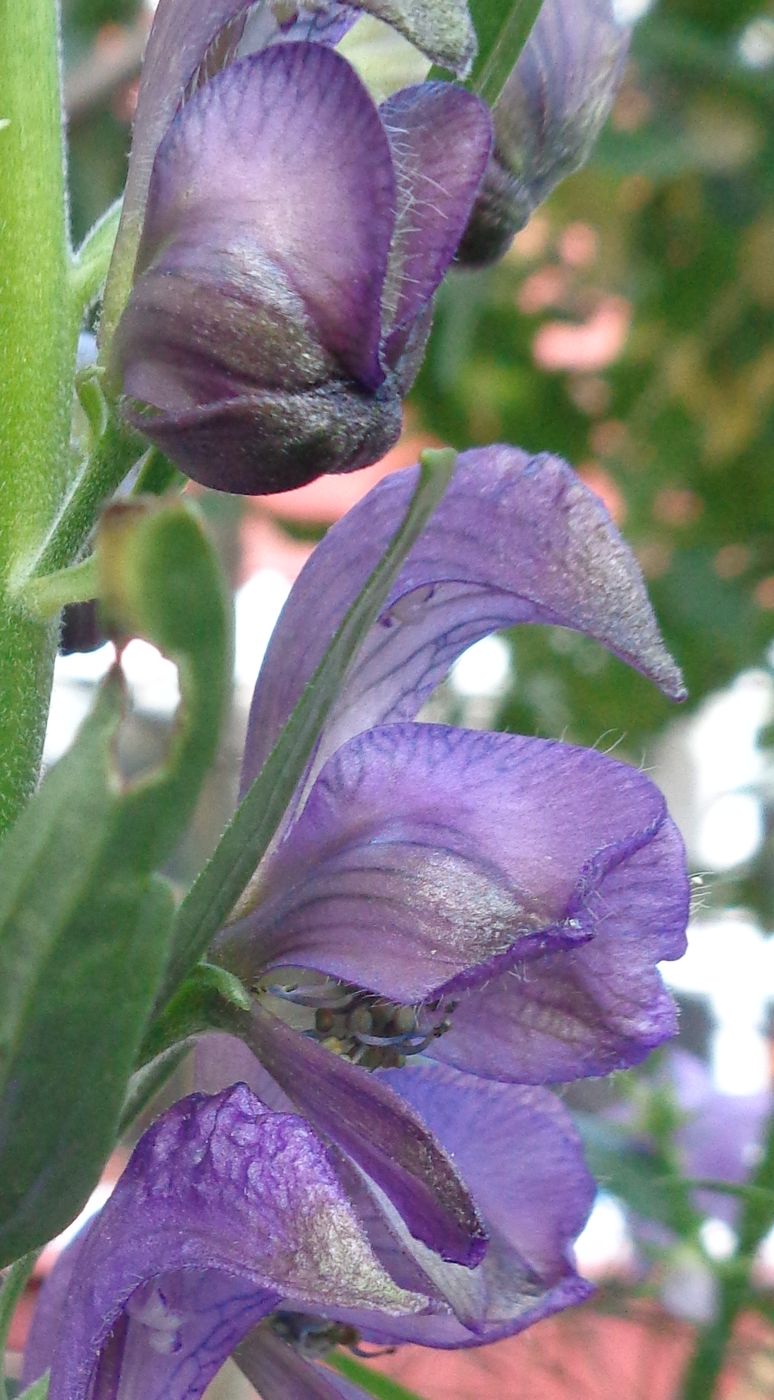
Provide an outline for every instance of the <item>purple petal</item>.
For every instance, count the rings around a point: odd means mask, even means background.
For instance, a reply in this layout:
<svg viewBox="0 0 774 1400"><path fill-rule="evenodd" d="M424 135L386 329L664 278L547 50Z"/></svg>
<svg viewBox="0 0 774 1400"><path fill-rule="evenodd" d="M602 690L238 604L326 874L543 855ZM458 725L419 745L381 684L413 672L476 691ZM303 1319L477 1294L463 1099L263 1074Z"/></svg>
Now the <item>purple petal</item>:
<svg viewBox="0 0 774 1400"><path fill-rule="evenodd" d="M196 1094L175 1105L146 1133L81 1250L66 1301L51 1373L50 1400L114 1400L130 1393L146 1400L196 1400L240 1339L283 1298L303 1312L365 1306L399 1312L422 1307L426 1300L397 1288L376 1259L319 1139L302 1119L267 1111L243 1084L211 1098Z"/></svg>
<svg viewBox="0 0 774 1400"><path fill-rule="evenodd" d="M398 216L385 291L385 322L391 332L384 350L386 362L393 363L405 340L405 328L412 324L436 290L453 257L466 226L491 148L491 120L486 105L474 96L446 83L414 86L391 97L379 110L389 138L398 181Z"/></svg>
<svg viewBox="0 0 774 1400"><path fill-rule="evenodd" d="M657 962L680 957L685 949L685 931L689 910L689 890L682 839L671 821L667 818L653 825L652 839L636 847L608 870L590 895L597 919L593 940L574 950L547 955L526 965L521 978L507 973L463 997L452 1018L451 1030L432 1045L432 1056L483 1076L523 1083L551 1083L604 1074L639 1063L652 1049L677 1033L676 1009L659 976ZM598 795L590 788L587 803L592 811Z"/></svg>
<svg viewBox="0 0 774 1400"><path fill-rule="evenodd" d="M139 237L156 150L198 68L216 45L217 38L231 26L237 26L237 42L247 13L254 0L194 0L159 0L143 61L130 160L119 232L116 242L116 252L119 258L125 257L125 248L135 246ZM230 45L226 44L226 62Z"/></svg>
<svg viewBox="0 0 774 1400"><path fill-rule="evenodd" d="M277 965L309 967L405 1004L464 990L524 964L600 935L610 942L610 881L620 882L636 852L650 844L666 819L664 798L642 773L593 751L552 742L431 725L407 724L378 727L349 742L324 766L297 821L261 873L261 901L255 913L221 937L220 954L229 967L250 982ZM640 958L656 959L680 954L686 912L681 898L676 907L679 918L649 937L648 928L664 912L662 886L684 893L688 880L677 852L657 881L637 935ZM639 888L637 872L626 878ZM625 881L620 899L629 897Z"/></svg>
<svg viewBox="0 0 774 1400"><path fill-rule="evenodd" d="M237 1349L234 1359L261 1396L261 1400L287 1400L294 1396L304 1400L364 1400L364 1392L329 1370L304 1359L298 1352L279 1338L270 1328L265 1326L255 1330Z"/></svg>
<svg viewBox="0 0 774 1400"><path fill-rule="evenodd" d="M427 1122L470 1181L491 1237L487 1254L479 1269L464 1271L453 1265L438 1265L425 1253L421 1258L435 1291L445 1295L454 1315L379 1321L367 1332L374 1340L419 1342L424 1345L446 1347L473 1346L518 1332L535 1322L588 1297L592 1287L576 1274L572 1245L584 1226L594 1199L595 1185L585 1166L579 1139L568 1114L556 1098L545 1090L490 1083L438 1066L420 1065L379 1073Z"/></svg>
<svg viewBox="0 0 774 1400"><path fill-rule="evenodd" d="M310 1123L353 1159L387 1195L413 1235L442 1256L469 1267L481 1260L487 1240L468 1192L453 1165L420 1120L388 1088L363 1069L333 1054L258 1006L252 1012L251 1046L263 1065Z"/></svg>
<svg viewBox="0 0 774 1400"><path fill-rule="evenodd" d="M196 256L197 228L219 231L223 253L238 265L232 277L237 289L254 281L259 303L268 262L299 296L326 350L337 357L345 372L367 388L375 389L384 377L379 364L380 302L395 214L395 186L389 145L373 101L349 64L333 51L319 44L295 43L271 48L234 64L207 83L182 109L164 136L156 154L137 266L139 273L154 265L162 276L175 266L176 240ZM189 315L195 327L195 286Z"/></svg>
<svg viewBox="0 0 774 1400"><path fill-rule="evenodd" d="M464 649L488 633L518 622L552 623L588 633L677 698L683 694L680 674L663 647L637 563L598 499L561 459L545 455L533 458L517 449L502 446L463 453L446 496L407 560L380 617L352 665L342 697L332 711L317 754L316 768L351 736L377 723L411 718ZM274 633L254 696L244 762L243 787L256 777L300 694L321 659L335 629L362 588L403 517L416 482L415 468L386 478L324 538L301 573Z"/></svg>
<svg viewBox="0 0 774 1400"><path fill-rule="evenodd" d="M282 492L305 484L323 473L352 471L377 461L398 440L403 416L392 374L377 395L362 394L353 384L335 383L301 392L265 391L185 411L146 414L124 404L124 416L174 460L192 478L213 489L248 495ZM159 387L160 344L157 340L150 359L138 354L135 362L149 381ZM125 329L122 321L116 340Z"/></svg>
<svg viewBox="0 0 774 1400"><path fill-rule="evenodd" d="M497 103L495 113L497 151L502 165L517 177L528 210L543 200L558 181L579 167L587 158L611 107L624 71L631 29L615 20L612 0L545 0L526 46Z"/></svg>
<svg viewBox="0 0 774 1400"><path fill-rule="evenodd" d="M544 0L530 37L495 106L494 111L495 149L482 183L471 220L457 254L464 266L483 266L502 258L514 236L558 183L586 162L611 108L625 68L630 28L615 19L613 0Z"/></svg>

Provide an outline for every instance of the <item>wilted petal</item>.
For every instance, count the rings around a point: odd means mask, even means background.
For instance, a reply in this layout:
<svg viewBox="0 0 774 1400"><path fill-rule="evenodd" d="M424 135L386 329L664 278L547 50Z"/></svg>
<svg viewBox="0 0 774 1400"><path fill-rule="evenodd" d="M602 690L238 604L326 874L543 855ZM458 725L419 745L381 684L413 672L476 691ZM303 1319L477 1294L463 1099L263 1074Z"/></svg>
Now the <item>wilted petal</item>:
<svg viewBox="0 0 774 1400"><path fill-rule="evenodd" d="M398 218L385 293L385 325L391 332L385 347L385 361L392 364L405 339L406 327L412 324L437 288L452 259L466 225L491 147L491 122L487 108L478 98L449 84L435 83L412 87L396 94L381 106L380 113L390 141L399 186Z"/></svg>
<svg viewBox="0 0 774 1400"><path fill-rule="evenodd" d="M399 1312L423 1307L425 1300L396 1286L376 1259L320 1140L302 1119L267 1111L243 1084L210 1098L197 1094L175 1105L146 1133L79 1254L63 1315L52 1368L49 1400L133 1400L196 1400L237 1343L283 1297L302 1312L365 1306Z"/></svg>
<svg viewBox="0 0 774 1400"><path fill-rule="evenodd" d="M463 453L443 501L406 562L379 618L356 658L321 739L315 767L354 734L385 721L412 718L456 658L475 641L497 629L521 622L551 623L584 632L639 669L675 698L683 696L680 674L663 646L638 566L600 501L562 460L548 455L532 457L518 449L501 446ZM254 696L244 762L243 787L256 777L299 696L323 656L334 631L361 590L403 518L417 480L415 468L387 478L331 530L313 554L294 587L272 638Z"/></svg>
<svg viewBox="0 0 774 1400"><path fill-rule="evenodd" d="M197 340L197 290L201 277L197 239L200 228L207 244L219 230L225 265L221 274L215 259L210 280L223 279L223 293L261 308L264 282L275 311L277 277L297 294L325 349L337 358L346 374L372 390L384 379L378 359L381 296L394 220L395 188L389 145L375 106L354 71L338 54L321 45L300 43L278 46L235 63L204 86L176 117L158 148L136 270L147 277L185 276L192 258L188 333ZM198 351L228 365L228 345L216 334L211 345L198 345ZM131 363L131 345L124 342L117 351L124 369Z"/></svg>
<svg viewBox="0 0 774 1400"><path fill-rule="evenodd" d="M677 1033L676 1008L657 971L657 962L681 957L686 947L685 932L689 909L689 889L682 841L673 823L666 817L653 825L651 839L623 856L589 893L590 908L596 911L595 937L582 947L534 960L520 971L508 972L462 998L454 1014L450 1031L433 1045L432 1055L486 1077L525 1083L551 1083L604 1074L639 1063L652 1049ZM588 806L593 810L599 794L591 786L587 791Z"/></svg>
<svg viewBox="0 0 774 1400"><path fill-rule="evenodd" d="M330 1370L308 1361L273 1332L270 1326L263 1326L255 1330L237 1349L234 1358L261 1396L261 1400L287 1400L291 1397L307 1400L364 1400L364 1392Z"/></svg>
<svg viewBox="0 0 774 1400"><path fill-rule="evenodd" d="M328 1051L258 1006L252 1013L251 1047L278 1085L316 1129L349 1155L389 1198L413 1235L442 1257L452 1259L468 1267L479 1261L485 1250L486 1237L469 1194L448 1157L415 1114L402 1103L389 1088L352 1063Z"/></svg>
<svg viewBox="0 0 774 1400"><path fill-rule="evenodd" d="M419 1065L379 1073L417 1111L455 1159L472 1188L491 1237L485 1261L475 1271L436 1263L425 1250L417 1261L425 1265L434 1290L444 1296L455 1315L380 1321L365 1333L377 1341L413 1341L437 1347L475 1346L520 1331L542 1318L584 1300L593 1290L575 1271L572 1245L584 1226L594 1199L595 1186L585 1166L580 1142L570 1118L556 1098L545 1090L490 1083L439 1066Z"/></svg>
<svg viewBox="0 0 774 1400"><path fill-rule="evenodd" d="M250 981L272 966L306 966L408 1005L467 989L515 967L528 983L541 977L542 955L623 934L611 927L612 888L635 922L630 939L651 968L660 957L677 956L683 947L686 881L680 848L663 858L646 889L631 859L652 841L666 820L664 798L642 773L594 751L546 741L434 725L408 724L379 727L362 734L337 751L315 782L303 811L262 872L258 909L226 933L219 948L228 966ZM629 903L627 879L643 904Z"/></svg>
<svg viewBox="0 0 774 1400"><path fill-rule="evenodd" d="M503 255L515 234L556 185L586 161L608 115L623 74L631 30L615 18L613 0L544 0L530 37L495 106L495 148L470 225L459 251L460 260L471 265L486 264Z"/></svg>

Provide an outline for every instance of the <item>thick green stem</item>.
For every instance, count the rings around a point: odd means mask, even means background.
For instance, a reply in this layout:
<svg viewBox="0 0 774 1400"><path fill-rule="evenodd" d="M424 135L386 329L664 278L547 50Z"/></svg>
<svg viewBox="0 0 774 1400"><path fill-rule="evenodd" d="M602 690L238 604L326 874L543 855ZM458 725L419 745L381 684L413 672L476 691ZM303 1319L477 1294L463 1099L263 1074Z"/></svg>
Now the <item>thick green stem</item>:
<svg viewBox="0 0 774 1400"><path fill-rule="evenodd" d="M13 820L36 782L46 719L55 644L54 628L27 617L9 594L8 580L34 551L56 513L67 479L71 398L74 369L75 331L69 312L67 227L59 70L59 10L55 0L0 0L0 117L4 123L0 132L0 832Z"/></svg>

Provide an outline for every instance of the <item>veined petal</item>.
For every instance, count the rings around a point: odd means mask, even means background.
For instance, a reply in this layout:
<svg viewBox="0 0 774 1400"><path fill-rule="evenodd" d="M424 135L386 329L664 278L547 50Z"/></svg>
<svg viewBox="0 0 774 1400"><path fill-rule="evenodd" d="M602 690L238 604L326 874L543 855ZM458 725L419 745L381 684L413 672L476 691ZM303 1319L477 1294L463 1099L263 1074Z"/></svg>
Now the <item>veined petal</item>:
<svg viewBox="0 0 774 1400"><path fill-rule="evenodd" d="M552 623L589 634L678 699L683 695L680 673L663 646L638 565L598 499L562 460L546 455L531 457L518 449L501 446L463 453L444 499L405 564L380 617L359 652L321 738L315 768L351 736L384 721L411 719L454 661L472 643L498 628L522 622ZM299 696L325 652L333 632L364 585L404 515L416 482L416 468L387 477L324 538L299 576L272 637L253 700L243 771L243 788L256 777Z"/></svg>
<svg viewBox="0 0 774 1400"><path fill-rule="evenodd" d="M269 966L309 967L406 1005L465 990L555 951L572 949L603 932L610 939L610 882L618 880L622 905L628 900L626 878L640 892L642 883L629 866L637 851L650 844L666 819L663 795L641 772L593 751L548 741L424 724L396 724L369 730L339 749L321 772L298 819L263 869L257 911L221 936L220 951L227 965L248 981L261 977ZM665 871L679 893L680 924L652 931L652 923L665 911L660 867L646 908L629 905L631 916L642 915L644 927L633 926L630 939L649 964L682 951L686 875L677 851ZM541 973L523 970L528 982Z"/></svg>
<svg viewBox="0 0 774 1400"><path fill-rule="evenodd" d="M491 1083L443 1067L424 1064L378 1073L426 1121L470 1182L491 1237L485 1261L474 1271L440 1263L413 1245L414 1261L427 1270L429 1289L447 1300L450 1314L380 1321L364 1335L379 1341L412 1341L433 1347L471 1347L518 1332L544 1317L585 1300L593 1289L574 1269L573 1244L588 1218L596 1187L586 1168L578 1135L567 1112L553 1095L542 1089Z"/></svg>
<svg viewBox="0 0 774 1400"><path fill-rule="evenodd" d="M676 1008L657 971L658 961L679 958L685 950L685 931L689 910L689 890L682 839L669 818L653 829L652 838L604 874L591 898L596 912L595 936L585 946L537 959L518 972L507 972L460 999L449 1032L431 1046L432 1056L485 1077L527 1083L566 1082L633 1066L677 1031ZM589 788L589 804L594 805L596 794Z"/></svg>
<svg viewBox="0 0 774 1400"><path fill-rule="evenodd" d="M390 142L398 183L398 216L392 248L384 299L385 329L390 332L383 352L387 363L393 363L406 338L406 331L435 292L454 255L468 221L476 193L488 161L492 139L491 119L485 104L471 94L445 83L428 83L398 92L379 109Z"/></svg>
<svg viewBox="0 0 774 1400"><path fill-rule="evenodd" d="M346 1154L385 1192L412 1234L438 1255L470 1268L482 1258L487 1239L468 1191L450 1160L418 1117L387 1088L364 1070L334 1054L258 1006L252 1012L251 1048L285 1094L313 1125Z"/></svg>
<svg viewBox="0 0 774 1400"><path fill-rule="evenodd" d="M243 1084L210 1098L195 1094L175 1105L143 1136L126 1170L79 1252L59 1329L49 1388L50 1400L150 1400L197 1400L230 1352L262 1316L284 1298L297 1310L333 1314L352 1306L402 1311L423 1308L427 1301L396 1286L376 1259L320 1139L302 1119L266 1110Z"/></svg>
<svg viewBox="0 0 774 1400"><path fill-rule="evenodd" d="M336 357L344 374L372 390L385 378L379 364L380 303L396 209L396 191L389 145L375 105L351 66L335 52L320 44L294 43L273 47L233 64L208 82L178 113L157 149L136 273L180 271L176 242L195 252L199 227L212 240L212 229L219 230L226 259L223 272L243 301L260 304L269 262L299 296L325 350ZM196 281L193 277L189 313L191 334L196 329Z"/></svg>

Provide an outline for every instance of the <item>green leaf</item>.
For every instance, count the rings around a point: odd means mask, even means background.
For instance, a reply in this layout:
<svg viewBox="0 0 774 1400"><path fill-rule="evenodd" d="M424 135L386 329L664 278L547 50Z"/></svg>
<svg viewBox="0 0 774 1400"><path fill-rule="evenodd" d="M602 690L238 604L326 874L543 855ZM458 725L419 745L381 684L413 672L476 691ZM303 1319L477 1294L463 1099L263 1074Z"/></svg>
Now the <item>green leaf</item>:
<svg viewBox="0 0 774 1400"><path fill-rule="evenodd" d="M34 1269L39 1254L35 1251L16 1261L6 1273L0 1287L0 1400L9 1400L5 1382L4 1364L11 1325L16 1309Z"/></svg>
<svg viewBox="0 0 774 1400"><path fill-rule="evenodd" d="M17 1398L17 1400L47 1400L49 1389L48 1373L23 1391Z"/></svg>
<svg viewBox="0 0 774 1400"><path fill-rule="evenodd" d="M93 227L72 259L70 269L70 288L74 308L79 324L85 311L98 297L104 284L114 245L121 213L121 202L120 198L108 209Z"/></svg>
<svg viewBox="0 0 774 1400"><path fill-rule="evenodd" d="M0 1264L15 1258L62 1229L83 1205L113 1144L128 1085L169 952L174 904L169 886L152 874L169 856L186 827L215 751L230 673L230 651L224 593L217 561L192 512L179 501L165 507L155 502L111 511L97 546L114 627L149 639L178 664L183 701L165 765L131 785L124 783L115 765L115 744L126 697L120 669L114 667L71 751L52 771L0 848Z"/></svg>
<svg viewBox="0 0 774 1400"><path fill-rule="evenodd" d="M471 0L470 8L478 38L478 55L467 85L492 106L496 103L508 78L516 65L520 54L529 36L542 4L542 0L492 0Z"/></svg>
<svg viewBox="0 0 774 1400"><path fill-rule="evenodd" d="M167 997L205 951L214 935L227 919L254 874L277 829L310 758L324 722L345 681L347 670L377 616L401 565L438 504L450 480L456 458L452 451L422 453L420 479L407 513L390 546L337 631L324 658L296 706L266 764L245 797L212 856L180 906L176 920L174 948L164 990Z"/></svg>
<svg viewBox="0 0 774 1400"><path fill-rule="evenodd" d="M327 1358L328 1364L346 1378L361 1388L366 1394L377 1397L381 1400L422 1400L415 1393L409 1391L395 1382L360 1363L347 1353L337 1350Z"/></svg>

